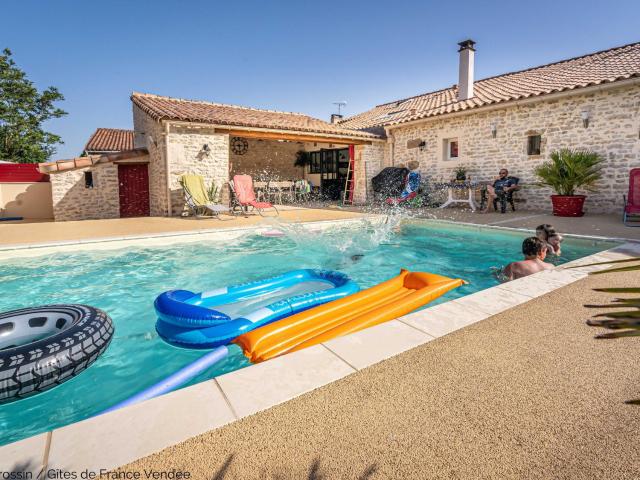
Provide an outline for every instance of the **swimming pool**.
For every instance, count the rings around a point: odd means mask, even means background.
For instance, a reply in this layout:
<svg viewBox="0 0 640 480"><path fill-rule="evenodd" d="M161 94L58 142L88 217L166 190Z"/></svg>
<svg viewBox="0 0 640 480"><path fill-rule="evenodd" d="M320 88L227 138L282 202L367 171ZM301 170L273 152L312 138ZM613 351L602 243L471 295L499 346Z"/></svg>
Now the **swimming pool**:
<svg viewBox="0 0 640 480"><path fill-rule="evenodd" d="M431 221L414 221L404 224L400 231L393 231L392 225L378 226L363 221L334 227L322 232L293 228L286 237L274 238L253 235L239 240L219 242L211 240L157 247L129 247L118 250L78 252L0 262L0 311L51 303L84 303L104 309L113 319L116 329L113 341L106 353L85 372L48 392L0 407L0 445L89 417L153 384L202 355L202 351L183 350L167 345L155 334L153 300L160 292L174 288L184 288L196 292L230 284L254 280L300 268L319 268L341 270L365 288L397 275L401 267L463 278L470 282L434 302L439 303L487 288L497 283L490 269L520 258L519 252L524 233ZM608 242L569 238L564 244L562 261L568 261L610 248L613 244ZM249 365L247 361L238 351L214 369L194 379L191 384Z"/></svg>

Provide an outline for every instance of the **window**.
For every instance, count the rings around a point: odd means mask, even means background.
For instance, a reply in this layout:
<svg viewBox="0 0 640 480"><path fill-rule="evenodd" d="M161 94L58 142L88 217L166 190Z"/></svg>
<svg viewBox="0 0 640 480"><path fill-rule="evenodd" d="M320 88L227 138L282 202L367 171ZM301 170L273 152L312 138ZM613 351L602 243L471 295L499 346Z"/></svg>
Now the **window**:
<svg viewBox="0 0 640 480"><path fill-rule="evenodd" d="M541 135L529 135L527 138L527 155L531 156L534 155L541 155Z"/></svg>
<svg viewBox="0 0 640 480"><path fill-rule="evenodd" d="M444 158L447 160L457 160L459 157L458 138L452 139L446 139L444 142L445 153Z"/></svg>
<svg viewBox="0 0 640 480"><path fill-rule="evenodd" d="M314 152L310 152L310 158L309 173L313 174L317 174L321 173L321 168L320 153L321 152L318 151Z"/></svg>
<svg viewBox="0 0 640 480"><path fill-rule="evenodd" d="M94 187L93 178L93 173L89 171L85 171L84 174L85 188L92 188Z"/></svg>

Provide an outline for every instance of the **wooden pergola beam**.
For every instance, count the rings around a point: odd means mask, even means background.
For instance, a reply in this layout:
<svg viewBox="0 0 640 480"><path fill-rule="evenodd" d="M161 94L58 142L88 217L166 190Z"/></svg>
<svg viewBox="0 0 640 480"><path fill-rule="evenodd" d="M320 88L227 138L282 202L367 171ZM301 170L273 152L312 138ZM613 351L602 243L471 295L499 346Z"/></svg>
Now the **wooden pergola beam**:
<svg viewBox="0 0 640 480"><path fill-rule="evenodd" d="M240 130L233 129L215 128L216 133L222 133L245 138L253 138L271 140L284 140L298 142L309 142L326 143L346 145L367 145L372 143L371 141L364 139L345 138L328 136L324 136L301 134L262 131Z"/></svg>

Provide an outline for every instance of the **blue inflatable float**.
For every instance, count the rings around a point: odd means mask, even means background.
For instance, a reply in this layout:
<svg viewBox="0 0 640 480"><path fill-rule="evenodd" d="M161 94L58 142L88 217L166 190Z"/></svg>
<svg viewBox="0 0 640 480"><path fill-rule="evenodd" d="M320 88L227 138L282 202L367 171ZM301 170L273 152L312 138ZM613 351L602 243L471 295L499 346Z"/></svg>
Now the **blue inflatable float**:
<svg viewBox="0 0 640 480"><path fill-rule="evenodd" d="M277 320L333 300L355 293L359 290L358 285L341 272L321 270L304 269L292 271L279 276L254 282L198 293L182 290L167 291L156 298L154 305L158 318L155 329L164 340L173 345L188 348L212 348L226 344L241 334Z"/></svg>

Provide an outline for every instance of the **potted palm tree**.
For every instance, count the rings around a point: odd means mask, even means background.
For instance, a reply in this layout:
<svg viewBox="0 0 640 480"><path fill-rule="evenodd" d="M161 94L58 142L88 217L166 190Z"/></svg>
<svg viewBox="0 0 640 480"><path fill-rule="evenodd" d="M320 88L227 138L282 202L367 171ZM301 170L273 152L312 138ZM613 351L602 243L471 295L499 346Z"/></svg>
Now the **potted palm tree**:
<svg viewBox="0 0 640 480"><path fill-rule="evenodd" d="M578 189L589 191L594 191L596 182L601 178L601 173L603 158L595 152L578 150L561 149L550 154L551 160L542 164L535 169L535 173L541 180L540 184L551 188L557 193L551 196L553 208L553 214L557 216L578 217L584 215L583 207L586 196L575 194Z"/></svg>

